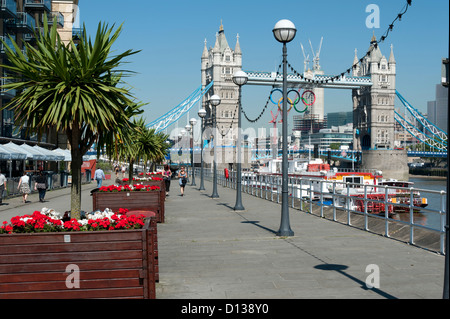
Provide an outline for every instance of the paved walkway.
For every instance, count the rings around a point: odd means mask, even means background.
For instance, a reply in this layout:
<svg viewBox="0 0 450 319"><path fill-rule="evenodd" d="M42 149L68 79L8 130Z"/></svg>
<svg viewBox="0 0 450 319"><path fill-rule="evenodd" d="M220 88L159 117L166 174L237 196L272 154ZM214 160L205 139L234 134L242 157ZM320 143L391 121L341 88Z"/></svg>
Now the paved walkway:
<svg viewBox="0 0 450 319"><path fill-rule="evenodd" d="M243 194L243 204L246 210L241 212L234 212L235 190L218 187L219 199L210 198L212 188L210 182L205 182L206 191L198 191L198 187L187 186L184 198L179 195L178 181L173 180L170 195L166 201L166 222L158 225L160 281L157 285L157 299L197 299L320 298L365 298L370 299L399 298L442 298L444 257L400 242L291 209L290 214L291 226L295 237L279 238L274 234L279 229L281 205ZM47 192L47 202L41 204L36 193L29 197L30 203L21 204L21 197L9 199L0 208L0 222L20 214L27 214L46 206L62 212L70 208L70 188ZM367 277L374 274L372 270L366 272L367 265L377 265L380 273L379 288L367 289L366 284ZM82 186L82 209L88 211L92 209L90 190L96 187L95 182ZM105 181L106 186L113 181Z"/></svg>
<svg viewBox="0 0 450 319"><path fill-rule="evenodd" d="M291 226L295 237L279 238L275 234L280 224L281 205L243 194L243 204L246 210L237 213L233 209L235 202L235 190L218 187L219 199L211 199L212 185L205 181L206 191L199 191L198 186L186 187L185 196L179 196L178 181L172 181L171 191L166 203L166 223L158 225L160 281L157 285L157 299L202 299L217 298L221 299L262 298L365 298L370 299L399 298L442 298L444 274L444 257L400 242L291 209L290 214ZM368 265L376 265L379 270L379 288L367 289L366 279L375 274L373 268L366 270Z"/></svg>

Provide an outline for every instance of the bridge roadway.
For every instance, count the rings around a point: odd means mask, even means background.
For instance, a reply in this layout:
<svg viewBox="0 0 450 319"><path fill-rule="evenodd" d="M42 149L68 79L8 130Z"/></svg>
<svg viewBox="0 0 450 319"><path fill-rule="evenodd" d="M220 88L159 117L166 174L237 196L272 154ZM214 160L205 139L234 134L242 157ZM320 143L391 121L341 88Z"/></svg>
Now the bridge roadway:
<svg viewBox="0 0 450 319"><path fill-rule="evenodd" d="M317 299L328 298L351 299L384 299L388 298L411 299L442 298L444 271L444 257L417 247L407 245L401 242L291 209L290 213L291 227L296 236L287 238L279 238L275 234L279 226L281 209L279 204L243 194L244 211L236 212L232 209L235 201L235 190L218 186L219 199L210 198L212 187L211 182L205 181L206 191L199 191L197 186L187 186L183 197L179 196L178 181L173 179L169 196L166 201L166 222L158 225L158 236L160 281L157 285L157 299L294 299ZM69 188L47 192L46 203L38 203L37 194L30 195L28 204L23 204L20 197L8 199L0 207L0 223L16 215L28 213L46 206L59 211L66 210L70 202ZM373 270L366 272L366 266L376 264L380 269L380 288L367 289L366 280ZM90 211L93 206L89 191L95 187L95 182L83 186L82 209Z"/></svg>

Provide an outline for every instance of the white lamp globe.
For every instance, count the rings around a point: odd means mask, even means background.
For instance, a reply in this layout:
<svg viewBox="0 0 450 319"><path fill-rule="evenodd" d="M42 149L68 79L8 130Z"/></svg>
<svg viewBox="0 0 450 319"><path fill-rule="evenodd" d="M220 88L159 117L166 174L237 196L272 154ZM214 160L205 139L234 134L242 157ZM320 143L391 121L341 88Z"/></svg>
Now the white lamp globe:
<svg viewBox="0 0 450 319"><path fill-rule="evenodd" d="M290 20L284 19L277 22L273 30L274 38L275 36L276 40L282 43L287 43L293 40L296 34L296 30L295 26Z"/></svg>

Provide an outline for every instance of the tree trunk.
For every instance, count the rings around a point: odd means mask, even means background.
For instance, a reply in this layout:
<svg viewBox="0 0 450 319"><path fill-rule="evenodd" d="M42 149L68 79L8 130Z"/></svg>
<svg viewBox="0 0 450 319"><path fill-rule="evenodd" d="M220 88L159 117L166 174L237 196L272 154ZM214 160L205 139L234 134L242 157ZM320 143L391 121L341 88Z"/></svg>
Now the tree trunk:
<svg viewBox="0 0 450 319"><path fill-rule="evenodd" d="M131 158L129 161L129 183L132 184L133 178L133 170L134 162Z"/></svg>
<svg viewBox="0 0 450 319"><path fill-rule="evenodd" d="M72 167L72 173L71 196L71 218L74 218L78 220L81 218L81 177L82 155L80 148L79 150L80 136L80 131L74 127L71 133L72 134L71 145Z"/></svg>

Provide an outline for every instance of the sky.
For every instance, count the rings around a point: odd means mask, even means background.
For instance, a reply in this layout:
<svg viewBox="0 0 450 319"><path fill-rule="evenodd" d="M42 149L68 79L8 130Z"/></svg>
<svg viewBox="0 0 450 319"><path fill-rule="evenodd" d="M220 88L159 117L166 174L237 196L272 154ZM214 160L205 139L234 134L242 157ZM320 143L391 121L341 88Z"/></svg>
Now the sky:
<svg viewBox="0 0 450 319"><path fill-rule="evenodd" d="M373 33L379 39L406 4L406 0L348 0L338 1L324 0L312 1L290 0L229 0L225 1L209 0L174 0L170 1L116 0L79 0L79 22L85 25L88 34L95 34L99 22L118 25L123 24L123 31L114 47L117 53L130 49L142 51L128 59L126 68L138 73L124 80L132 87L132 93L138 100L148 104L144 108L144 117L150 122L174 108L201 85L201 56L206 38L208 48L214 46L216 34L222 21L229 46L234 49L237 33L243 55L243 71L275 71L282 58L282 45L275 40L271 31L278 20L290 19L298 30L294 40L288 44L288 61L299 72L303 72L304 62L301 43L311 57L310 39L315 51L323 37L320 59L321 67L325 74L336 75L346 71L352 65L356 48L359 58L363 56L369 47ZM447 57L449 49L449 2L445 0L413 0L411 6L401 20L396 22L387 39L380 46L382 54L389 58L392 43L397 64L397 90L416 108L426 114L427 101L435 100L436 84L440 83L442 58ZM242 106L249 117L256 118L261 112L270 93L270 87L247 86L242 89ZM351 90L325 89L325 113L352 110ZM379 7L380 28L368 28L365 21L372 12L365 12L370 3ZM271 105L256 125L268 127L271 119L270 110L276 110L276 105ZM199 106L194 106L189 117L196 115ZM243 128L253 125L243 119ZM186 117L181 119L184 126L187 121ZM397 98L396 107L402 106Z"/></svg>

